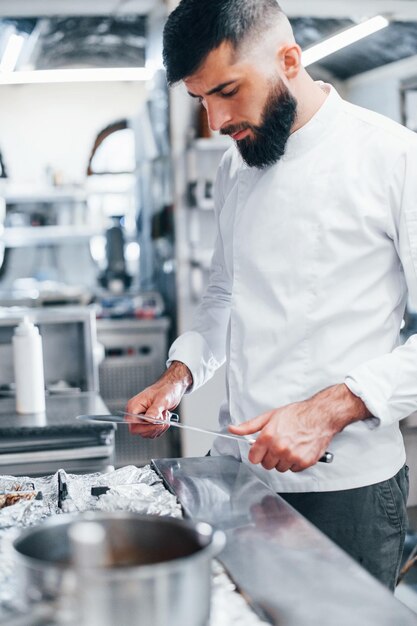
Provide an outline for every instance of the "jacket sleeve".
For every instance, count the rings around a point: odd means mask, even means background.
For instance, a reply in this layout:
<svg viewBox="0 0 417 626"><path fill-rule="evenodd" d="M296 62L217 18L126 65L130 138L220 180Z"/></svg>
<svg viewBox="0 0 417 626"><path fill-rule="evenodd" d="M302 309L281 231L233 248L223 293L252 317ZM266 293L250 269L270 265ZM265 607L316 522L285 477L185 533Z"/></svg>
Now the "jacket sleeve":
<svg viewBox="0 0 417 626"><path fill-rule="evenodd" d="M417 410L417 335L413 335L402 345L396 348L390 353L361 364L348 373L345 382L352 392L363 400L369 411L379 419L380 426L392 424ZM394 169L392 183L390 188L391 208L396 220L397 239L394 243L401 261L407 284L410 302L417 303L417 141L399 160Z"/></svg>
<svg viewBox="0 0 417 626"><path fill-rule="evenodd" d="M226 193L225 184L227 166L224 158L219 167L214 187L215 216L217 225L217 234L210 268L209 283L197 310L191 330L180 335L172 345L170 349L167 365L176 360L185 363L191 371L193 378L193 385L187 392L194 391L210 379L218 368L225 362L226 354L226 338L230 315L231 291L231 279L226 267L223 241L219 223Z"/></svg>

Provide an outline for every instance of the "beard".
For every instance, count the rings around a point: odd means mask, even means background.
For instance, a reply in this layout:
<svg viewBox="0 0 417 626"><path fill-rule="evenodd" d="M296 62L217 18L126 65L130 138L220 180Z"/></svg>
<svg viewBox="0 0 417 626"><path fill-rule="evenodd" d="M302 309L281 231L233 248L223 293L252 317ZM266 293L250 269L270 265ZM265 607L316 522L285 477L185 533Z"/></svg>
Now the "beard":
<svg viewBox="0 0 417 626"><path fill-rule="evenodd" d="M283 82L279 78L270 91L262 113L260 126L256 126L246 123L226 127L220 130L221 134L230 135L242 130L250 129L255 137L246 137L235 142L243 159L248 166L263 169L279 161L285 152L285 148L297 115L297 102Z"/></svg>

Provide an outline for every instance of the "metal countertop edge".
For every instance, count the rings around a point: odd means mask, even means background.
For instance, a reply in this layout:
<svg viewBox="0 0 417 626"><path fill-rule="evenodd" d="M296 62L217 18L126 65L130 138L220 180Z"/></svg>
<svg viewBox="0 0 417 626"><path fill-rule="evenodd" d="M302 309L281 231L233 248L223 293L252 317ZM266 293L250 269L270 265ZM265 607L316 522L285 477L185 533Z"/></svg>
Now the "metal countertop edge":
<svg viewBox="0 0 417 626"><path fill-rule="evenodd" d="M231 457L197 457L199 458L154 459L152 465L170 491L176 495L187 517L208 522L226 532L226 546L218 558L238 588L259 616L273 624L283 626L320 626L324 623L332 623L338 626L413 626L417 626L417 616L329 539L305 519L257 477L248 466Z"/></svg>

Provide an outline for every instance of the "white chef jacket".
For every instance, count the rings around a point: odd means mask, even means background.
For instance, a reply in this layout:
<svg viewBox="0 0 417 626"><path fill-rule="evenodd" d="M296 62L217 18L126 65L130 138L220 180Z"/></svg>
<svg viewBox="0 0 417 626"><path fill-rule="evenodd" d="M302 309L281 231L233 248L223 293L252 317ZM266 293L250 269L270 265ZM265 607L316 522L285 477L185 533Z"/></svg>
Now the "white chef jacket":
<svg viewBox="0 0 417 626"><path fill-rule="evenodd" d="M329 491L360 487L391 478L405 463L405 452L398 421L417 409L417 335L400 345L399 332L408 293L415 296L417 288L417 137L413 132L380 115L344 101L330 85L321 85L329 93L323 105L309 122L290 136L283 159L263 170L246 166L234 146L225 154L220 165L215 186L215 207L218 229L209 285L202 299L192 330L181 335L170 348L169 359L183 361L192 372L194 390L206 382L226 359L228 399L220 412L220 426L225 431L229 423L239 424L266 411L306 398L331 385L344 382L363 401L376 419L353 423L335 436L328 448L335 456L332 464L319 463L299 473L268 471L259 466L250 465L276 492ZM216 439L211 454L231 454L248 463L249 443Z"/></svg>

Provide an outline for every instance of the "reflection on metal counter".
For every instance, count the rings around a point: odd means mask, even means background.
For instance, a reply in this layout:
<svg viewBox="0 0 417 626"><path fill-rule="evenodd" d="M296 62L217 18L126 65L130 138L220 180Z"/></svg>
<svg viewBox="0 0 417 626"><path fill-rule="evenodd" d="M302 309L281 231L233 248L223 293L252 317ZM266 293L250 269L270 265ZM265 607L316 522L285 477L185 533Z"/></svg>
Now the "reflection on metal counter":
<svg viewBox="0 0 417 626"><path fill-rule="evenodd" d="M328 623L337 626L350 626L354 624L370 626L417 625L417 617L366 571L269 488L259 480L250 468L231 457L207 457L203 458L169 459L155 460L153 465L170 489L178 498L188 516L195 520L206 521L226 532L226 546L219 558L240 590L259 614L275 623L287 626L321 626Z"/></svg>

